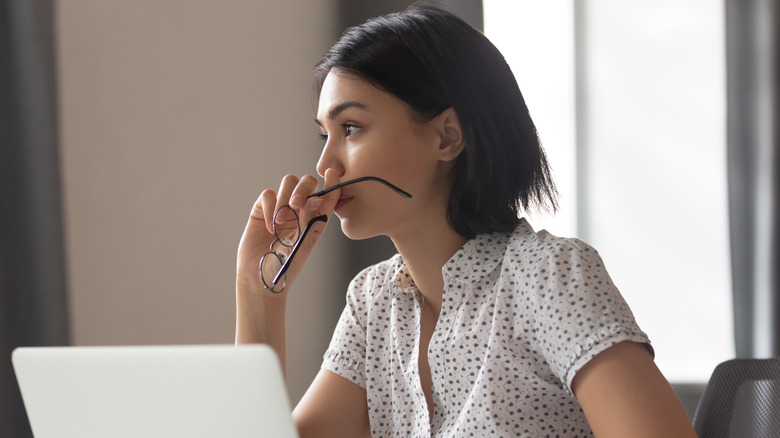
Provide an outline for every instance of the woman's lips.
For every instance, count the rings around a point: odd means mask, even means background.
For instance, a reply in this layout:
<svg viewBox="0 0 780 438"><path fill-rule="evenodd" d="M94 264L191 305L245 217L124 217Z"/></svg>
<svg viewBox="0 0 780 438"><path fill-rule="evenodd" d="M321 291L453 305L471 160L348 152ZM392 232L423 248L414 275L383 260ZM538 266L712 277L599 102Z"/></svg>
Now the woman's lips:
<svg viewBox="0 0 780 438"><path fill-rule="evenodd" d="M334 212L336 212L353 199L353 197L344 195L342 196L341 196L334 209Z"/></svg>

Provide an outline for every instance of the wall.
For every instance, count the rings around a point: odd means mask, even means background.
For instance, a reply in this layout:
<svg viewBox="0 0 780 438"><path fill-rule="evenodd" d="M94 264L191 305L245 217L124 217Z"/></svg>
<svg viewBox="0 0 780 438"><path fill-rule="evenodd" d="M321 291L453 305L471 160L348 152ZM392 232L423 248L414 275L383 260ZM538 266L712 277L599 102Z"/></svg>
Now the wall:
<svg viewBox="0 0 780 438"><path fill-rule="evenodd" d="M132 2L62 1L57 3L58 51L62 153L72 341L77 345L232 343L234 335L234 285L235 251L250 207L263 188L276 187L284 173L313 173L319 150L309 83L310 69L336 37L335 12L331 0L241 1L137 0ZM298 284L301 292L290 300L288 369L291 397L294 404L316 372L343 303L344 286L324 262L340 251L341 234L336 222L330 226Z"/></svg>

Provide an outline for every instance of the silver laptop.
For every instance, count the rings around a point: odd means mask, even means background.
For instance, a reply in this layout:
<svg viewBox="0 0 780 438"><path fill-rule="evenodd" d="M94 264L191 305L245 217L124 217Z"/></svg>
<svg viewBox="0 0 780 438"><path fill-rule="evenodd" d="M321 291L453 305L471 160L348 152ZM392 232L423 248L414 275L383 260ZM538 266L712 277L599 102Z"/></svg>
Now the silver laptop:
<svg viewBox="0 0 780 438"><path fill-rule="evenodd" d="M13 363L33 433L36 438L177 437L297 437L278 359L269 347L261 345L244 346L219 345L211 346L75 347L25 347L16 349L13 354Z"/></svg>

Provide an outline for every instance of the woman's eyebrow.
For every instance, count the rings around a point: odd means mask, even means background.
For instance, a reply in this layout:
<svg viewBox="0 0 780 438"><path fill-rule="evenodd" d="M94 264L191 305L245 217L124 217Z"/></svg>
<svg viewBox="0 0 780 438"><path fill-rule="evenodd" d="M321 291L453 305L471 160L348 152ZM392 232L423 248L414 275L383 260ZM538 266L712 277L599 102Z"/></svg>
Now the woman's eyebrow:
<svg viewBox="0 0 780 438"><path fill-rule="evenodd" d="M357 101L345 101L334 106L330 108L326 114L326 117L331 120L335 118L342 112L350 108L356 108L364 110L368 107L364 104ZM321 121L317 118L313 119L318 125L322 125Z"/></svg>

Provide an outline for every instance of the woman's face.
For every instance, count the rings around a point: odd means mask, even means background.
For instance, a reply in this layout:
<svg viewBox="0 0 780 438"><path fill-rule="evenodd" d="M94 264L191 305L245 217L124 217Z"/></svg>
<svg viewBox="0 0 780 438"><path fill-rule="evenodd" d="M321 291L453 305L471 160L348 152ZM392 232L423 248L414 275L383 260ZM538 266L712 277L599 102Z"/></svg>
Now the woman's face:
<svg viewBox="0 0 780 438"><path fill-rule="evenodd" d="M370 181L347 186L341 190L341 198L336 208L344 232L348 237L358 239L387 234L392 238L420 231L446 220L447 196L450 184L448 178L451 163L440 161L440 128L436 118L422 124L414 120L409 106L393 95L383 91L354 76L334 70L327 75L321 91L316 120L321 129L325 143L316 171L322 176L328 168L335 170L342 181L367 176L380 177L412 194L412 199L404 198L382 184Z"/></svg>

